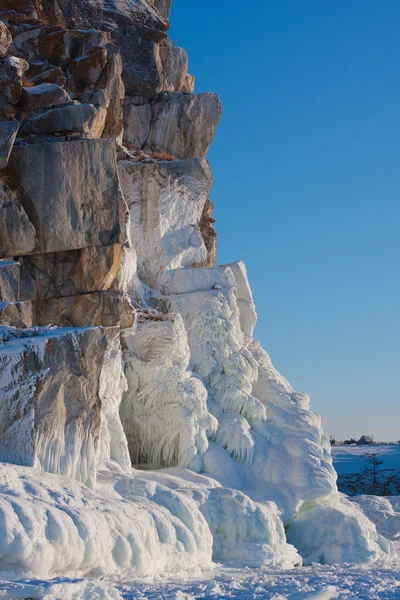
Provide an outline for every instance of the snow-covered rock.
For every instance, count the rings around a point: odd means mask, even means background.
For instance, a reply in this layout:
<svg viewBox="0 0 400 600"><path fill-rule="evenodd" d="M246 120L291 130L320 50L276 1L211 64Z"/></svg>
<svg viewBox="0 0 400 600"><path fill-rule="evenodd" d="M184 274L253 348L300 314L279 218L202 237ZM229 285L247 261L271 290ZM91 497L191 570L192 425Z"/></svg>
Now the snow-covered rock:
<svg viewBox="0 0 400 600"><path fill-rule="evenodd" d="M38 330L18 331L0 327L0 460L19 465L24 465L75 478L93 487L96 476L96 450L100 426L100 414L99 383L106 343L103 331L97 328L62 330Z"/></svg>
<svg viewBox="0 0 400 600"><path fill-rule="evenodd" d="M289 568L302 562L294 548L286 543L284 531L273 506L262 506L253 502L240 493L222 489L213 481L203 477L191 482L185 478L186 473L183 469L175 475L167 474L157 477L133 471L129 475L117 469L99 471L96 492L76 481L24 467L2 464L0 470L0 519L7 534L0 536L0 570L46 578L62 573L73 573L77 576L118 576L124 572L132 577L147 575L159 576L165 572L170 573L210 566L213 556L255 566L260 563Z"/></svg>
<svg viewBox="0 0 400 600"><path fill-rule="evenodd" d="M163 270L194 266L206 260L207 253L199 227L199 224L211 184L211 177L208 164L205 160L193 159L182 161L157 161L145 163L133 163L126 161L119 162L118 168L121 187L129 210L131 223L131 239L137 254L139 275L144 282L155 287Z"/></svg>
<svg viewBox="0 0 400 600"><path fill-rule="evenodd" d="M188 368L190 356L185 329L181 316L172 314L162 317L148 316L139 320L136 330L126 330L122 336L124 351L125 371L128 384L120 409L121 418L128 441L131 458L134 464L145 465L149 468L181 466L200 471L202 466L201 457L208 448L208 437L216 430L216 419L209 414L207 407L207 391L199 378L192 375Z"/></svg>

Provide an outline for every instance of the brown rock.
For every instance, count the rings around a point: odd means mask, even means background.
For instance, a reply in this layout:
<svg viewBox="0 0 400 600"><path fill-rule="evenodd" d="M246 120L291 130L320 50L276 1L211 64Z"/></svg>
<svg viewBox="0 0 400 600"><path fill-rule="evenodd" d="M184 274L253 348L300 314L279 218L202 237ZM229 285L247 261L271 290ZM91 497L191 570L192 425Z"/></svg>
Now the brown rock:
<svg viewBox="0 0 400 600"><path fill-rule="evenodd" d="M50 29L38 38L37 43L37 52L40 59L49 61L58 65L64 65L69 61L70 55L69 39L67 35L67 31L63 29L53 31Z"/></svg>
<svg viewBox="0 0 400 600"><path fill-rule="evenodd" d="M37 325L55 325L59 327L83 327L94 325L105 327L116 327L127 328L133 326L135 322L136 311L131 304L128 295L119 291L103 291L89 294L38 301L34 302L35 321Z"/></svg>
<svg viewBox="0 0 400 600"><path fill-rule="evenodd" d="M1 58L5 56L10 45L12 41L12 37L10 32L6 26L1 20L0 22L0 58Z"/></svg>
<svg viewBox="0 0 400 600"><path fill-rule="evenodd" d="M107 63L107 50L103 48L98 48L91 51L86 55L78 58L72 61L68 70L68 87L75 91L86 91L94 89Z"/></svg>
<svg viewBox="0 0 400 600"><path fill-rule="evenodd" d="M20 100L22 92L22 79L24 72L30 67L24 59L12 56L7 56L4 58L0 59L0 93L6 100L12 104L16 104Z"/></svg>
<svg viewBox="0 0 400 600"><path fill-rule="evenodd" d="M41 108L47 108L53 106L67 103L72 101L69 94L58 85L53 83L43 83L33 87L22 87L22 94L20 104L21 108L26 111L32 111Z"/></svg>
<svg viewBox="0 0 400 600"><path fill-rule="evenodd" d="M0 96L0 119L7 120L5 121L14 120L17 112L16 107L12 104L8 102L5 98Z"/></svg>
<svg viewBox="0 0 400 600"><path fill-rule="evenodd" d="M122 249L120 244L87 248L86 249L26 256L21 259L21 300L33 300L69 296L107 290L116 288L118 280Z"/></svg>
<svg viewBox="0 0 400 600"><path fill-rule="evenodd" d="M119 216L120 204L118 178L116 170L115 143L110 140L87 140L14 146L7 169L12 188L18 191L20 200L36 230L39 242L37 253L45 253L107 245L119 242L120 234Z"/></svg>

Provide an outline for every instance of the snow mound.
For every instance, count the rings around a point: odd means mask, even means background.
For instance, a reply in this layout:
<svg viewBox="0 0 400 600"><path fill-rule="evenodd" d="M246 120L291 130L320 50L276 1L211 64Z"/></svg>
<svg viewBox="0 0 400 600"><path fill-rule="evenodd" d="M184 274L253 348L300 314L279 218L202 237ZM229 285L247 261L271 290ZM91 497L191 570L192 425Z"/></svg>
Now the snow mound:
<svg viewBox="0 0 400 600"><path fill-rule="evenodd" d="M162 484L157 479L157 474L133 471L128 475L115 463L110 463L108 468L103 467L98 473L96 492L77 481L42 472L32 468L2 464L0 472L0 570L44 578L54 577L61 573L77 576L150 576L209 567L213 557L241 561L250 566L261 563L289 567L299 563L300 559L295 549L287 544L283 527L275 507L254 503L242 493L221 489L216 482L181 469L177 475L160 473Z"/></svg>
<svg viewBox="0 0 400 600"><path fill-rule="evenodd" d="M379 564L390 559L395 559L396 553L393 543L378 533L374 524L351 502L343 496L338 495L333 497L325 504L318 504L311 509L298 515L292 522L287 531L288 540L296 547L302 556L305 564L311 564L315 562L326 564L355 563Z"/></svg>

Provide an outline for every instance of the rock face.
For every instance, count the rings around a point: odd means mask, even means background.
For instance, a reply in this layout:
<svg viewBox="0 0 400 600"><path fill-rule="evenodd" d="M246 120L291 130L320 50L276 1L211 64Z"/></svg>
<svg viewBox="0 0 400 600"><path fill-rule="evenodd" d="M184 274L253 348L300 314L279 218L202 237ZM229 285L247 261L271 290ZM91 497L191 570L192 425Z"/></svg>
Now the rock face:
<svg viewBox="0 0 400 600"><path fill-rule="evenodd" d="M22 257L21 272L21 300L40 300L85 294L91 292L115 289L118 284L122 247L120 243L111 245L86 248L79 250L72 250L54 253L40 254Z"/></svg>
<svg viewBox="0 0 400 600"><path fill-rule="evenodd" d="M77 479L93 487L95 482L95 451L100 429L99 381L106 341L103 331L95 329L73 330L61 333L46 331L27 331L22 338L12 332L3 337L0 351L0 461L34 467Z"/></svg>
<svg viewBox="0 0 400 600"><path fill-rule="evenodd" d="M130 302L128 295L119 291L105 291L51 299L44 301L35 301L34 314L35 324L40 326L53 325L60 327L86 327L90 325L95 325L105 327L117 327L126 328L134 326L136 312Z"/></svg>
<svg viewBox="0 0 400 600"><path fill-rule="evenodd" d="M200 230L199 225L211 184L211 177L208 164L205 160L193 159L182 161L156 161L148 163L132 163L123 161L119 163L119 173L122 190L129 209L132 239L138 256L138 269L140 277L148 284L157 287L158 276L166 269L195 266L204 262L208 256Z"/></svg>
<svg viewBox="0 0 400 600"><path fill-rule="evenodd" d="M0 186L0 258L4 258L16 255L28 254L34 251L39 245L34 226L27 215L23 207L8 185L2 183Z"/></svg>
<svg viewBox="0 0 400 600"><path fill-rule="evenodd" d="M142 149L150 154L154 152L168 153L179 159L192 158L204 158L211 143L221 115L221 105L217 95L209 93L199 94L186 94L179 92L163 93L154 101L148 104L141 104L137 105L135 100L127 100L125 110L125 130L124 139L134 147Z"/></svg>
<svg viewBox="0 0 400 600"><path fill-rule="evenodd" d="M0 260L0 302L15 302L19 300L20 296L20 263L8 260Z"/></svg>
<svg viewBox="0 0 400 600"><path fill-rule="evenodd" d="M30 302L0 302L0 326L7 326L20 329L32 327L33 323L32 306Z"/></svg>
<svg viewBox="0 0 400 600"><path fill-rule="evenodd" d="M28 121L21 129L21 133L27 133L42 134L64 132L82 132L87 133L90 129L89 123L96 114L95 106L79 104L77 105L71 105L50 110L39 116ZM101 137L96 135L95 137Z"/></svg>
<svg viewBox="0 0 400 600"><path fill-rule="evenodd" d="M22 92L20 104L21 108L25 110L34 110L40 108L47 108L59 104L63 104L71 101L69 94L58 85L54 83L42 83L32 87L22 88Z"/></svg>
<svg viewBox="0 0 400 600"><path fill-rule="evenodd" d="M35 228L39 244L38 251L42 253L61 251L111 244L119 241L120 228L119 221L119 199L114 146L110 140L84 140L68 143L49 143L13 147L7 170L12 187L17 190L21 202Z"/></svg>
<svg viewBox="0 0 400 600"><path fill-rule="evenodd" d="M53 577L73 573L129 574L159 571L169 565L198 569L213 560L246 560L250 566L292 567L306 561L374 562L395 554L394 545L380 537L372 523L338 494L329 445L318 416L312 412L307 394L295 392L273 367L270 358L253 336L257 316L245 268L241 261L216 267L216 235L213 227L210 168L205 158L221 115L221 103L214 93L195 94L186 53L166 37L171 0L0 0L0 331L0 460L27 467L14 467L11 486L0 485L0 498L6 538L0 559L2 569ZM22 508L8 490L30 490ZM142 470L180 467L179 476ZM38 472L30 467L79 480L83 484ZM85 489L95 486L97 470L102 478L99 493ZM33 528L30 510L41 521ZM132 463L143 471L132 473ZM6 466L2 479L11 477Z"/></svg>
<svg viewBox="0 0 400 600"><path fill-rule="evenodd" d="M0 170L6 167L8 162L9 156L15 140L19 127L19 122L14 120L12 121L0 121Z"/></svg>

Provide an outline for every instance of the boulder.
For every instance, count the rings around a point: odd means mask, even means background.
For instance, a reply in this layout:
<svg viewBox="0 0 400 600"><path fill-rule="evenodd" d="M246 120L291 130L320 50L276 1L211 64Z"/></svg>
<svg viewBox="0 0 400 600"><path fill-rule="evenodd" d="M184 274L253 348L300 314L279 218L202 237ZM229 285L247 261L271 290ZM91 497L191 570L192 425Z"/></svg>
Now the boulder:
<svg viewBox="0 0 400 600"><path fill-rule="evenodd" d="M20 289L20 263L10 260L0 260L0 302L15 302L19 301Z"/></svg>
<svg viewBox="0 0 400 600"><path fill-rule="evenodd" d="M125 142L150 154L155 152L168 153L179 159L192 158L202 158L206 155L208 148L212 141L221 115L221 104L217 95L212 93L196 94L185 94L181 92L165 92L149 103L137 105L135 99L126 101L127 108L124 118L124 138Z"/></svg>
<svg viewBox="0 0 400 600"><path fill-rule="evenodd" d="M28 133L41 134L63 132L81 132L88 133L92 130L90 124L97 111L93 105L87 104L71 104L63 107L52 109L28 121L21 127L20 132L26 134Z"/></svg>
<svg viewBox="0 0 400 600"><path fill-rule="evenodd" d="M117 164L121 187L130 215L131 238L138 257L138 272L144 282L155 287L162 270L196 266L206 261L207 253L199 228L199 224L211 184L211 175L207 161L198 159L181 161L159 161L140 163L121 161Z"/></svg>
<svg viewBox="0 0 400 600"><path fill-rule="evenodd" d="M0 258L6 258L12 256L18 256L31 253L37 248L38 242L35 230L23 207L8 185L0 182Z"/></svg>
<svg viewBox="0 0 400 600"><path fill-rule="evenodd" d="M5 326L17 328L25 328L32 327L33 322L32 315L32 306L31 302L0 302L0 326Z"/></svg>
<svg viewBox="0 0 400 600"><path fill-rule="evenodd" d="M93 488L96 477L96 447L98 442L101 419L101 405L99 395L100 375L107 343L104 332L98 328L62 330L29 330L25 332L4 331L0 348L0 461L29 466L79 480Z"/></svg>
<svg viewBox="0 0 400 600"><path fill-rule="evenodd" d="M7 56L4 58L0 59L0 93L6 100L12 104L17 104L21 97L22 91L23 75L29 67L28 63L24 59L13 56Z"/></svg>
<svg viewBox="0 0 400 600"><path fill-rule="evenodd" d="M26 256L21 259L21 300L31 300L70 296L92 292L113 289L117 286L122 250L120 243L107 246L101 246L69 251Z"/></svg>
<svg viewBox="0 0 400 600"><path fill-rule="evenodd" d="M94 89L107 63L107 50L104 48L95 48L87 54L76 59L71 62L68 71L68 87L74 91L86 91Z"/></svg>
<svg viewBox="0 0 400 600"><path fill-rule="evenodd" d="M86 327L92 325L107 327L117 327L126 328L134 326L136 313L130 302L129 297L126 293L118 291L104 291L87 294L42 300L34 301L34 317L36 325L54 325L58 327Z"/></svg>
<svg viewBox="0 0 400 600"><path fill-rule="evenodd" d="M12 37L10 31L2 21L0 21L0 58L3 58L5 56L12 41Z"/></svg>
<svg viewBox="0 0 400 600"><path fill-rule="evenodd" d="M53 252L113 244L119 242L120 232L119 217L120 201L114 142L110 140L82 140L76 141L14 146L7 169L11 183L36 230L39 243L36 252L41 253Z"/></svg>
<svg viewBox="0 0 400 600"><path fill-rule="evenodd" d="M26 111L32 111L40 108L44 108L67 103L72 101L69 94L58 85L53 83L43 83L32 87L23 87L20 103L21 108Z"/></svg>
<svg viewBox="0 0 400 600"><path fill-rule="evenodd" d="M0 121L0 169L6 168L8 161L9 157L16 138L19 127L19 122L15 120L10 121Z"/></svg>
<svg viewBox="0 0 400 600"><path fill-rule="evenodd" d="M67 80L61 68L59 67L54 67L43 72L39 73L30 80L35 86L45 83L56 84L62 88L65 86Z"/></svg>

